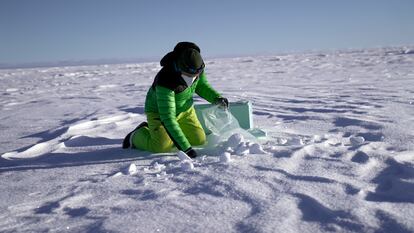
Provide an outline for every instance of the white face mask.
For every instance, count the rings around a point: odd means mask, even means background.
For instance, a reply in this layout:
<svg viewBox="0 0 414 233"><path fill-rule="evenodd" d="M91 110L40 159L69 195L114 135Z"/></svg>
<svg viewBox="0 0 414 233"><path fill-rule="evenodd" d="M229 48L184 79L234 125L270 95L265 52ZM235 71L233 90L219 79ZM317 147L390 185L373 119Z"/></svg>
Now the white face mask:
<svg viewBox="0 0 414 233"><path fill-rule="evenodd" d="M181 76L185 82L186 82L187 86L191 86L194 80L196 79L197 75L191 76L187 76L187 75L182 73Z"/></svg>

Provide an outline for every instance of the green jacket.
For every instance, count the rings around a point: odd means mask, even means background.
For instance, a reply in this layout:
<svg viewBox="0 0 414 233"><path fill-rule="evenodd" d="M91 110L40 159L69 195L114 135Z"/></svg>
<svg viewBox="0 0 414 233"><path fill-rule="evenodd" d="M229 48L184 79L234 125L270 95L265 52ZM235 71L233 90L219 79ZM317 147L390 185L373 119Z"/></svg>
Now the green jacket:
<svg viewBox="0 0 414 233"><path fill-rule="evenodd" d="M176 117L181 113L187 110L193 106L193 94L195 93L209 102L212 103L221 96L211 87L207 81L205 73L203 72L198 76L191 86L188 86L182 78L180 72L176 70L174 62L168 59L167 54L161 62L164 67L160 70L147 94L145 104L145 112L159 113L160 119L167 131L167 132L177 148L184 151L190 148L191 146L178 124Z"/></svg>

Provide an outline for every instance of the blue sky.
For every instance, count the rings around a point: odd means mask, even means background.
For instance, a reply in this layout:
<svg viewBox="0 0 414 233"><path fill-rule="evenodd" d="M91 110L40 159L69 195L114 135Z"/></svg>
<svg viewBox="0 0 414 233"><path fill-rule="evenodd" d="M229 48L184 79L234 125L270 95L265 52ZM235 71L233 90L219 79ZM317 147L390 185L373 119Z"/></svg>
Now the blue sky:
<svg viewBox="0 0 414 233"><path fill-rule="evenodd" d="M65 1L61 0L0 0L0 63L50 62L63 60L143 58L158 59L172 48L179 41L193 41L200 45L203 55L212 57L245 54L253 54L345 48L362 48L395 45L414 45L414 0L331 0L241 1L226 0L192 1L167 1L151 0L145 1L69 0Z"/></svg>

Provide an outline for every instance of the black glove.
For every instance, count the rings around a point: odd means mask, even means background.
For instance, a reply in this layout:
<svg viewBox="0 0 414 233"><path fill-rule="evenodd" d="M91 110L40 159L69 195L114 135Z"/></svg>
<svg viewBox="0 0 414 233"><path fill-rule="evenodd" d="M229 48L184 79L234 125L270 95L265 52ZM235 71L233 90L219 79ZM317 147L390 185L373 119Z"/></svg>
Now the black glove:
<svg viewBox="0 0 414 233"><path fill-rule="evenodd" d="M229 103L227 98L220 97L218 98L214 101L214 104L224 108L224 109L228 109L229 105Z"/></svg>
<svg viewBox="0 0 414 233"><path fill-rule="evenodd" d="M193 150L191 146L190 148L185 151L184 152L191 158L195 158L199 155L197 153L194 149Z"/></svg>

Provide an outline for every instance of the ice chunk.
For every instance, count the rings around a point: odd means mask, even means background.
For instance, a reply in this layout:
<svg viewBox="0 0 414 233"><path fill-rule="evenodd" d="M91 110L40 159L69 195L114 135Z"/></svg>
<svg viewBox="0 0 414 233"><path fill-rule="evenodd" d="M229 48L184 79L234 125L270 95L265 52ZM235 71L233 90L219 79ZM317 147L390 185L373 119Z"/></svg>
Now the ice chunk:
<svg viewBox="0 0 414 233"><path fill-rule="evenodd" d="M256 143L249 141L248 140L245 144L245 146L249 147L249 148L254 144Z"/></svg>
<svg viewBox="0 0 414 233"><path fill-rule="evenodd" d="M158 162L154 162L152 166L152 169L158 171L164 170L166 167L164 164L159 164Z"/></svg>
<svg viewBox="0 0 414 233"><path fill-rule="evenodd" d="M220 157L220 162L224 163L228 163L232 161L231 156L232 155L228 152L224 152Z"/></svg>
<svg viewBox="0 0 414 233"><path fill-rule="evenodd" d="M406 49L404 52L404 54L414 54L414 49Z"/></svg>
<svg viewBox="0 0 414 233"><path fill-rule="evenodd" d="M365 138L361 136L351 136L350 139L351 144L354 146L360 145L361 144L365 142Z"/></svg>
<svg viewBox="0 0 414 233"><path fill-rule="evenodd" d="M315 135L312 137L312 141L316 143L318 143L322 141L322 137L319 135Z"/></svg>
<svg viewBox="0 0 414 233"><path fill-rule="evenodd" d="M284 138L279 138L278 137L277 142L279 145L283 145L287 144L288 140Z"/></svg>
<svg viewBox="0 0 414 233"><path fill-rule="evenodd" d="M201 155L203 156L198 156L196 157L196 161L200 163L204 161L205 161L207 156L205 155Z"/></svg>
<svg viewBox="0 0 414 233"><path fill-rule="evenodd" d="M177 155L181 161L190 160L191 160L191 159L187 154L182 151L178 151Z"/></svg>
<svg viewBox="0 0 414 233"><path fill-rule="evenodd" d="M261 145L257 143L253 143L253 144L249 146L249 150L250 154L266 154L266 153L263 149Z"/></svg>
<svg viewBox="0 0 414 233"><path fill-rule="evenodd" d="M234 149L230 147L227 147L225 150L225 152L233 153L234 151Z"/></svg>
<svg viewBox="0 0 414 233"><path fill-rule="evenodd" d="M300 145L298 146L304 145L303 139L301 138L290 138L292 139L288 140L288 144L291 145Z"/></svg>
<svg viewBox="0 0 414 233"><path fill-rule="evenodd" d="M237 133L232 135L231 135L227 141L227 146L230 147L234 148L240 144L240 143L244 141L244 139L243 135Z"/></svg>
<svg viewBox="0 0 414 233"><path fill-rule="evenodd" d="M133 163L131 163L128 168L127 173L127 174L132 175L134 175L138 173L138 171L137 166Z"/></svg>
<svg viewBox="0 0 414 233"><path fill-rule="evenodd" d="M110 177L114 177L113 178L122 176L124 174L122 172L118 172L116 173Z"/></svg>
<svg viewBox="0 0 414 233"><path fill-rule="evenodd" d="M191 160L185 160L181 162L181 166L182 170L189 171L194 169L194 165Z"/></svg>
<svg viewBox="0 0 414 233"><path fill-rule="evenodd" d="M7 87L6 92L16 92L20 90L17 88L8 88Z"/></svg>
<svg viewBox="0 0 414 233"><path fill-rule="evenodd" d="M328 139L327 140L325 143L325 145L330 146L341 146L342 144L341 140L337 138L333 137Z"/></svg>
<svg viewBox="0 0 414 233"><path fill-rule="evenodd" d="M240 142L240 143L235 151L235 154L238 155L245 155L249 153L249 147L245 145L247 144L243 142Z"/></svg>

